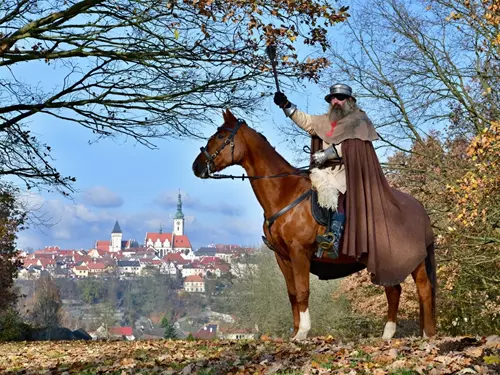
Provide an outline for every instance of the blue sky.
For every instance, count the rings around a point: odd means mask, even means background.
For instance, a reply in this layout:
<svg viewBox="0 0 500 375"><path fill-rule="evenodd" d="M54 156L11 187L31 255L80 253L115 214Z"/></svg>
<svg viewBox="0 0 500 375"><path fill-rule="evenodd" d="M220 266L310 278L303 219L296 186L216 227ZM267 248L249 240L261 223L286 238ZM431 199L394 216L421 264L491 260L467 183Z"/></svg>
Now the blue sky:
<svg viewBox="0 0 500 375"><path fill-rule="evenodd" d="M157 231L162 224L164 232L171 231L172 217L176 211L177 193L181 191L185 221L185 231L195 249L213 243L259 245L261 241L263 214L248 181L234 180L202 180L195 177L191 170L191 164L206 141L192 140L156 140L157 150L152 150L122 138L108 139L89 145L88 141L93 139L93 134L85 128L49 117L35 116L32 121L32 128L40 140L51 146L55 165L60 173L77 177L77 181L74 185L77 192L69 199L53 193L36 192L28 194L28 202L53 225L46 227L34 227L19 233L18 248L41 248L55 245L64 248L91 248L97 240L108 240L116 219L120 223L125 239L133 239L143 243L146 231ZM249 124L263 133L282 155L292 162L293 155L283 137L277 130L276 126L288 121L281 110L275 106L271 95L265 103L265 110L273 120L265 123L248 120ZM320 113L327 107L323 99L324 93L315 85L308 85L305 98L302 93L287 92L290 99L301 107L315 113ZM42 75L45 82L58 80L56 74L50 68ZM233 167L226 172L243 173L243 168ZM205 134L210 135L214 129L207 129Z"/></svg>
<svg viewBox="0 0 500 375"><path fill-rule="evenodd" d="M31 207L38 208L35 214L43 216L50 226L34 226L18 234L18 247L39 249L48 246L59 246L66 249L75 248L90 249L97 240L108 240L116 219L120 223L124 239L134 239L143 244L146 231L158 231L161 224L164 232L172 231L172 218L176 211L177 195L181 190L185 220L185 231L195 249L213 243L260 245L262 236L263 212L255 197L248 181L234 180L202 180L195 177L190 166L206 141L194 140L155 140L157 149L152 150L122 138L107 139L88 145L94 139L92 132L76 124L61 121L49 116L36 115L30 118L31 129L41 141L52 147L53 164L62 175L69 175L77 178L74 188L78 191L69 199L57 194L33 191L25 196ZM270 118L265 122L245 118L250 125L263 133L278 152L294 164L294 153L276 127L288 121L280 108L275 107L272 98L273 90L261 110L266 112L259 118ZM63 82L66 71L56 62L49 65L42 63L36 64L18 64L14 68L14 74L32 85L36 84L48 91ZM326 110L328 104L324 101L325 89L310 83L304 82L300 93L284 89L290 100L309 113L318 114ZM242 174L243 168L232 167L224 172ZM206 136L211 135L215 129L206 128ZM215 122L222 124L222 116ZM304 145L309 144L309 140L304 139Z"/></svg>

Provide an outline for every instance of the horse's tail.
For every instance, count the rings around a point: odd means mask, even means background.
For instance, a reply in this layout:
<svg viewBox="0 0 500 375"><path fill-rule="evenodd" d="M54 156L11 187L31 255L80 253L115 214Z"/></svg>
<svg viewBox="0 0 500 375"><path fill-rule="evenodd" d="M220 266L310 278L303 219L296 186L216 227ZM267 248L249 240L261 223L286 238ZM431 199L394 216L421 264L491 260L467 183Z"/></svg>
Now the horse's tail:
<svg viewBox="0 0 500 375"><path fill-rule="evenodd" d="M435 320L436 314L436 298L437 280L436 269L435 250L435 246L433 241L427 248L427 255L425 259L425 263L426 271L428 277L431 283L432 289L432 312Z"/></svg>

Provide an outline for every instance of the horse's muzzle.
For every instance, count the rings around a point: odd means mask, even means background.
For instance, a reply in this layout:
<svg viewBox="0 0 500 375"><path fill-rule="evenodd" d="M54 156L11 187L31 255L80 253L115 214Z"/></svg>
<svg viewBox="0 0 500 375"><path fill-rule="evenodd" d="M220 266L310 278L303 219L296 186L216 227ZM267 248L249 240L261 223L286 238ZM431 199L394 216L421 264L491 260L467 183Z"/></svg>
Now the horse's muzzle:
<svg viewBox="0 0 500 375"><path fill-rule="evenodd" d="M207 179L209 176L209 175L206 163L200 163L197 161L195 161L192 166L193 173L198 177L203 179Z"/></svg>

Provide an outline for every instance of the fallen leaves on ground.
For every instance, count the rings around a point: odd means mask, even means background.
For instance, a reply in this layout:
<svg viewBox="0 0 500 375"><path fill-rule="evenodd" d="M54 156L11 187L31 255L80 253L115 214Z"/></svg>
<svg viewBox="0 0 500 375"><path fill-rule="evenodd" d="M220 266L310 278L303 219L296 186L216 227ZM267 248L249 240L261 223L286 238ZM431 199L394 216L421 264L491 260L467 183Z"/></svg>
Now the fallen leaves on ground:
<svg viewBox="0 0 500 375"><path fill-rule="evenodd" d="M274 375L325 374L348 374L401 375L424 374L436 375L447 374L500 374L500 336L443 338L427 340L416 338L397 339L386 341L379 339L366 339L355 342L343 342L330 336L313 338L298 342L289 342L281 340L233 341L226 340L202 341L161 340L157 341L81 341L0 343L0 374L82 374L86 375L101 374L114 374L118 375L137 374L187 375L191 374L208 375L222 374L227 375L251 374Z"/></svg>

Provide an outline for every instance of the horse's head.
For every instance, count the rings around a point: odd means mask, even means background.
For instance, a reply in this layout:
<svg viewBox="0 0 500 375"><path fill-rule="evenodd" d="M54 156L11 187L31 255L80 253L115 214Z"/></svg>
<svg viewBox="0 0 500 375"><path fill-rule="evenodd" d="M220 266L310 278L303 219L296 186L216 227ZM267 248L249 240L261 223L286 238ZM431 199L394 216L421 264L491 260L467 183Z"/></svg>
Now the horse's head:
<svg viewBox="0 0 500 375"><path fill-rule="evenodd" d="M209 178L211 173L220 171L229 166L240 163L243 153L243 146L235 147L236 142L239 137L238 132L241 126L245 124L242 120L238 120L228 109L223 114L224 123L217 130L209 139L206 146L200 148L201 152L194 161L192 167L194 173L197 177L204 178Z"/></svg>

